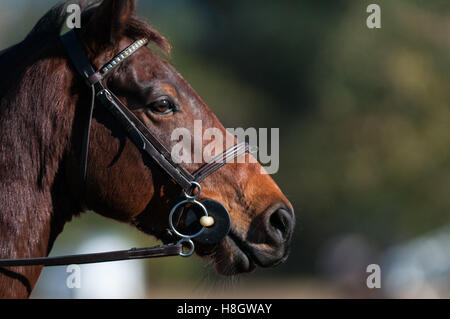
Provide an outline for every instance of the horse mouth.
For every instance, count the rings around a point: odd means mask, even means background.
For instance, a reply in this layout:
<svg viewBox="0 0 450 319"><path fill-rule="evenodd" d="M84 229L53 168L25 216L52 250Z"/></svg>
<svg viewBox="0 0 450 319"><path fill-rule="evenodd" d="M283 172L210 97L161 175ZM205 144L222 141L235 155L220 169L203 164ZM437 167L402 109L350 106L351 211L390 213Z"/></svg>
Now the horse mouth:
<svg viewBox="0 0 450 319"><path fill-rule="evenodd" d="M231 230L227 237L232 253L236 256L233 258L234 263L232 269L234 270L234 274L239 273L251 272L256 268L256 264L255 259L248 247L242 239Z"/></svg>

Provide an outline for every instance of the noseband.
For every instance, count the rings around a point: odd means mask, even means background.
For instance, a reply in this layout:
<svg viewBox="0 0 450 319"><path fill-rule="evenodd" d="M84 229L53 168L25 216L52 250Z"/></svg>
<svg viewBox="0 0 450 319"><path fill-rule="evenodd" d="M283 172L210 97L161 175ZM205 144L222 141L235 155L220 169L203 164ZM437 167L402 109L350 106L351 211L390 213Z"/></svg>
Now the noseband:
<svg viewBox="0 0 450 319"><path fill-rule="evenodd" d="M84 133L81 156L81 179L83 187L86 188L88 151L89 147L90 131L94 105L96 98L112 114L126 132L128 136L140 151L151 158L181 189L182 196L180 200L171 210L169 214L169 234L180 238L177 242L160 246L92 254L52 257L20 259L6 259L0 260L0 266L29 266L38 265L49 266L92 263L121 260L181 255L185 257L192 255L195 249L194 240L202 243L213 244L220 242L228 233L230 226L230 218L229 213L223 205L212 199L197 200L201 193L201 182L207 177L235 158L249 151L249 145L245 142L237 144L211 160L191 174L182 166L174 162L169 151L156 136L152 134L142 122L109 90L102 83L105 77L134 53L147 44L147 40L142 39L138 40L124 50L96 72L88 60L79 44L75 31L72 30L61 36L61 41L67 52L76 70L83 78L92 91L92 98L87 118L87 125ZM196 229L191 235L181 233L177 228L179 219L175 218L175 214L181 207L183 215L186 207L188 216L188 229ZM183 249L184 245L190 246L188 252Z"/></svg>

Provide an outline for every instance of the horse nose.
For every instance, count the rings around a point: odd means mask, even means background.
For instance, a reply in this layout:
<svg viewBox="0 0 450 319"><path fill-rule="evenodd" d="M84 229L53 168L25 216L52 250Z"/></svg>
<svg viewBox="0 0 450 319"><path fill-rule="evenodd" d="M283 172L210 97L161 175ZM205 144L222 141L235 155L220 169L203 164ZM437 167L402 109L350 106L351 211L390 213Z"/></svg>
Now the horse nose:
<svg viewBox="0 0 450 319"><path fill-rule="evenodd" d="M259 227L250 227L249 231L246 238L248 252L256 264L262 267L273 267L285 261L288 256L295 223L295 218L291 204L277 203L269 208L259 215L262 219L257 219Z"/></svg>
<svg viewBox="0 0 450 319"><path fill-rule="evenodd" d="M274 245L282 245L290 241L293 231L295 223L295 217L291 209L284 206L275 209L270 215L268 219L266 219L267 223L266 228L268 236L270 236Z"/></svg>
<svg viewBox="0 0 450 319"><path fill-rule="evenodd" d="M289 248L295 224L295 217L293 211L290 205L278 204L268 209L262 216L264 216L263 228L258 231L255 228L252 233L254 237L249 237L251 243L254 239L254 244L249 246L256 263L263 267L273 267L285 261L289 252Z"/></svg>

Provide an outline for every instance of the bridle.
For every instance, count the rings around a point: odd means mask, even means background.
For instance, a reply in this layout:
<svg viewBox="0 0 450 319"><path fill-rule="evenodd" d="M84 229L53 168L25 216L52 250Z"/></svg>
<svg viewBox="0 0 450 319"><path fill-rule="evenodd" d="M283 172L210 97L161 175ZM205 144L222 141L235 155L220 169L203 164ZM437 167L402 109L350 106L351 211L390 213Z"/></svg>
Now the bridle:
<svg viewBox="0 0 450 319"><path fill-rule="evenodd" d="M71 30L60 37L61 41L67 52L74 67L83 78L92 91L92 98L86 122L81 154L81 181L85 188L87 176L87 164L91 124L95 100L99 100L126 132L128 136L138 149L145 155L149 156L181 189L181 197L171 210L169 214L169 234L180 238L177 242L154 247L90 254L85 254L66 256L18 259L0 259L0 267L17 266L52 266L72 264L79 264L180 255L184 257L192 255L195 249L194 240L202 243L213 244L220 242L228 234L230 227L230 216L226 208L220 203L211 199L197 200L201 193L201 182L207 177L235 158L249 151L249 145L245 142L237 144L206 163L193 173L188 172L184 167L174 162L170 152L124 104L110 91L102 84L106 75L147 44L147 40L143 39L138 40L117 55L96 73L79 44L75 31ZM202 227L191 234L183 234L177 229L179 218L175 218L175 214L180 208L184 209L180 214L190 213L188 217L191 228L194 223ZM187 252L184 248L185 244L190 248Z"/></svg>

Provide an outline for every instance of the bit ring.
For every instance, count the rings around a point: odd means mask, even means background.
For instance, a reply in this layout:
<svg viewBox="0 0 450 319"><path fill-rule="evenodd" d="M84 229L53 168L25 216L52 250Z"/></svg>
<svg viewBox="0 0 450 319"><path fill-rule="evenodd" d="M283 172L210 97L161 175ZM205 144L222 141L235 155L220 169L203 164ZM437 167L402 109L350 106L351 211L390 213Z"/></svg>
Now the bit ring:
<svg viewBox="0 0 450 319"><path fill-rule="evenodd" d="M192 255L195 249L195 246L191 239L183 238L182 239L178 241L177 245L181 245L182 246L181 249L180 256L184 257L188 257ZM183 243L185 243L189 244L190 247L188 251L187 252L183 252Z"/></svg>
<svg viewBox="0 0 450 319"><path fill-rule="evenodd" d="M200 196L201 192L201 186L198 182L192 181L191 184L191 186L194 186L193 193L193 195L188 194L185 190L184 195L185 196L187 200L191 200L191 201L195 200ZM197 188L198 190L194 195L194 193Z"/></svg>
<svg viewBox="0 0 450 319"><path fill-rule="evenodd" d="M176 210L181 206L189 203L192 204L198 205L203 211L204 212L204 216L208 216L208 213L206 208L202 203L195 200L186 199L178 203L174 206L170 212L169 217L169 224L171 229L175 234L183 239L187 239L189 240L198 236L205 230L205 227L202 227L197 233L190 235L183 234L178 231L175 227L173 221L173 216Z"/></svg>

